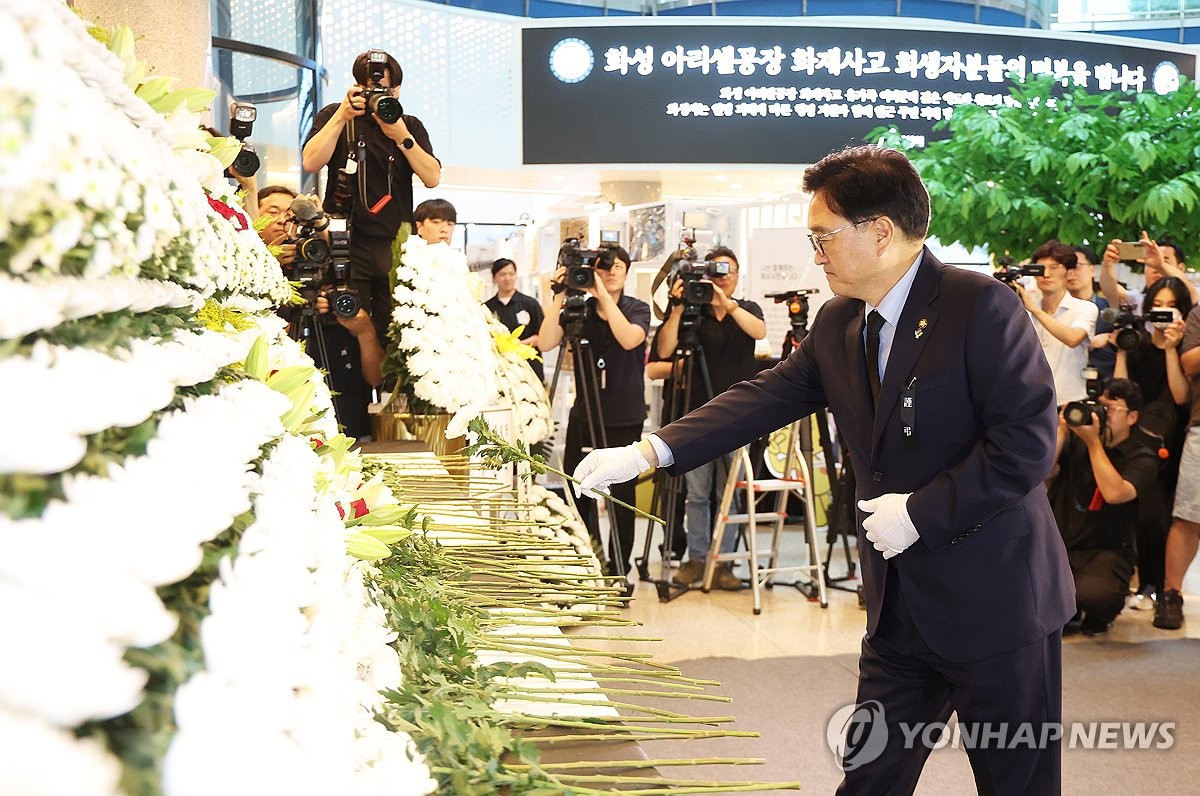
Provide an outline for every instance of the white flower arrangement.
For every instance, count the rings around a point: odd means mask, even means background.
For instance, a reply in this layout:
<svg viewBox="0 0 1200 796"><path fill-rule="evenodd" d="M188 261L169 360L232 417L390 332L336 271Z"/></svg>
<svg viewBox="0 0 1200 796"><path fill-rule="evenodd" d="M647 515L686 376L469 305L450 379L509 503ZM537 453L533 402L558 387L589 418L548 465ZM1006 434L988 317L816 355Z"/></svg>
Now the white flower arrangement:
<svg viewBox="0 0 1200 796"><path fill-rule="evenodd" d="M397 387L408 399L408 410L414 412L447 412L455 415L446 434L450 437L462 435L467 422L492 401L496 393L495 377L496 357L482 307L468 299L468 270L465 255L443 243L429 244L417 236L410 234L395 265L395 309L392 316L391 335L387 366L399 379Z"/></svg>
<svg viewBox="0 0 1200 796"><path fill-rule="evenodd" d="M526 359L514 345L508 344L514 336L507 329L492 313L484 312L496 349L498 401L511 403L514 409L515 429L518 438L528 446L549 438L553 432L554 424L548 391L543 383L529 366Z"/></svg>

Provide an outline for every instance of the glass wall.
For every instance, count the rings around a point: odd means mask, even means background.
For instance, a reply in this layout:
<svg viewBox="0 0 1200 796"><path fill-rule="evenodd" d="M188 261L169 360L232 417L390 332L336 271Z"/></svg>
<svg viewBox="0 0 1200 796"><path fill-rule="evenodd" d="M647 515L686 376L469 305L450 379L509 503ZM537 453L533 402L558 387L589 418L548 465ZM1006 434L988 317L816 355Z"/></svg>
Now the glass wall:
<svg viewBox="0 0 1200 796"><path fill-rule="evenodd" d="M317 0L212 0L213 72L219 83L219 95L213 104L216 109L229 107L233 101L254 103L258 116L248 140L256 149L263 164L258 176L259 185L282 184L294 189L311 190L314 186L312 175L301 175L301 146L321 101L321 78L325 73L316 62ZM228 114L216 112L216 127L228 133Z"/></svg>

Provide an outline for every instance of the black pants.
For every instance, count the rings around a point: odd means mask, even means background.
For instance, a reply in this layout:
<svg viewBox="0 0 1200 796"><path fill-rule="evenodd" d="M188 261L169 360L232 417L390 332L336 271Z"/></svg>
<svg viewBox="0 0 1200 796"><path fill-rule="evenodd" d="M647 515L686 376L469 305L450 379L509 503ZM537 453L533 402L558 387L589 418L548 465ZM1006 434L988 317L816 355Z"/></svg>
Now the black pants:
<svg viewBox="0 0 1200 796"><path fill-rule="evenodd" d="M1119 550L1068 550L1068 557L1075 583L1077 608L1094 622L1111 623L1123 608L1133 572L1130 556Z"/></svg>
<svg viewBox="0 0 1200 796"><path fill-rule="evenodd" d="M393 302L389 282L393 263L391 250L392 239L372 237L354 234L351 238L350 257L351 266L349 282L351 287L357 294L362 306L370 315L381 345L386 350L387 334L393 308Z"/></svg>
<svg viewBox="0 0 1200 796"><path fill-rule="evenodd" d="M949 661L931 652L913 624L894 568L889 572L879 627L870 641L863 639L857 700L858 708L847 731L848 744L843 763L845 775L838 794L912 794L931 748L924 741L924 726L946 722L956 711L961 732L985 740L967 751L979 794L1057 794L1061 792L1061 740L1050 740L1061 723L1061 630L1032 644L982 660L963 663ZM1039 740L1044 736L1048 743L1018 743L1017 726L1028 725ZM982 730L998 731L1005 726L1005 742L983 734ZM969 741L960 741L962 749L974 745ZM936 740L937 731L927 735Z"/></svg>
<svg viewBox="0 0 1200 796"><path fill-rule="evenodd" d="M624 575L629 571L634 535L634 514L627 509L613 504L610 518L610 526L615 529L620 548L619 555L611 539L608 551L610 574ZM575 469L586 453L583 448L592 447L587 420L572 414L569 419L564 452L564 471L572 475ZM621 447L638 441L641 437L642 423L635 426L604 426L606 447ZM591 498L582 497L575 500L584 523L593 538L601 542L596 502ZM613 497L634 506L636 498L636 479L612 486L609 491Z"/></svg>

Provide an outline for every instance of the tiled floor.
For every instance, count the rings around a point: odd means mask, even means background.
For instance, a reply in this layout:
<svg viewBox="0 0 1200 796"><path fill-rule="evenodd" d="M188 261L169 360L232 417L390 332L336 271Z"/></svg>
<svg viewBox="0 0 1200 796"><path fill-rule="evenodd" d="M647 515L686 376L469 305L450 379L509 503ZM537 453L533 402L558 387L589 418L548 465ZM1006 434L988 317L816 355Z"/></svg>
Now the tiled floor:
<svg viewBox="0 0 1200 796"><path fill-rule="evenodd" d="M623 613L643 626L627 631L631 635L656 637L662 640L646 647L658 661L669 662L713 656L730 656L748 659L797 655L834 655L844 653L858 653L867 618L854 593L830 588L829 605L825 610L794 587L779 585L762 593L762 614L753 615L750 588L735 592L690 590L667 602L660 601L654 583L638 582L630 606ZM1181 637L1200 637L1200 597L1188 597L1185 603L1185 626L1180 631L1164 631L1152 627L1153 611L1124 610L1117 618L1111 630L1101 638L1116 642L1135 643ZM799 529L785 533L784 564L801 564L806 560L802 534ZM835 575L846 572L839 544L831 568ZM1093 643L1095 639L1077 635L1067 637L1066 643ZM649 573L653 577L659 577L659 560L655 551ZM643 523L639 523L635 554L642 552Z"/></svg>

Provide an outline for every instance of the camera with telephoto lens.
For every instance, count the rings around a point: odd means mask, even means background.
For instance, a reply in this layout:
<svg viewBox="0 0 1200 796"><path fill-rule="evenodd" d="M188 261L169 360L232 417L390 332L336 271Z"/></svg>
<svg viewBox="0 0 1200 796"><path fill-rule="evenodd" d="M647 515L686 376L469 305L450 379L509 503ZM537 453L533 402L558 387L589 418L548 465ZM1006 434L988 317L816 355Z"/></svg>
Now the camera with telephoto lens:
<svg viewBox="0 0 1200 796"><path fill-rule="evenodd" d="M1017 280L1025 276L1045 276L1045 266L1036 264L1017 265L1013 257L1005 255L997 258L998 269L994 274L995 278L1009 285L1015 292Z"/></svg>
<svg viewBox="0 0 1200 796"><path fill-rule="evenodd" d="M403 113L401 103L392 93L392 88L383 86L382 82L388 63L388 54L382 50L369 50L367 54L368 68L368 82L362 93L367 109L382 122L393 123L400 119Z"/></svg>
<svg viewBox="0 0 1200 796"><path fill-rule="evenodd" d="M711 303L714 296L714 286L710 280L728 275L729 271L729 263L688 260L680 260L676 266L676 277L683 282L682 302L688 306L702 306Z"/></svg>
<svg viewBox="0 0 1200 796"><path fill-rule="evenodd" d="M226 172L227 177L235 176L250 177L257 173L261 166L261 162L254 148L244 141L252 134L253 125L257 115L256 105L246 102L234 102L231 108L231 113L229 125L230 134L242 142L239 152Z"/></svg>
<svg viewBox="0 0 1200 796"><path fill-rule="evenodd" d="M1085 400L1068 402L1063 409L1063 415L1067 425L1079 427L1091 425L1091 416L1095 415L1099 420L1100 428L1104 428L1106 420L1106 409L1098 400L1103 391L1103 381L1099 371L1094 368L1083 368L1081 374L1086 380L1085 388L1087 396Z"/></svg>
<svg viewBox="0 0 1200 796"><path fill-rule="evenodd" d="M1118 308L1108 307L1100 311L1099 318L1111 324L1114 328L1114 340L1117 348L1128 352L1148 342L1151 337L1144 327L1144 323L1153 323L1161 329L1178 319L1178 310L1172 308L1154 309L1141 316L1135 314L1134 305L1123 304Z"/></svg>

